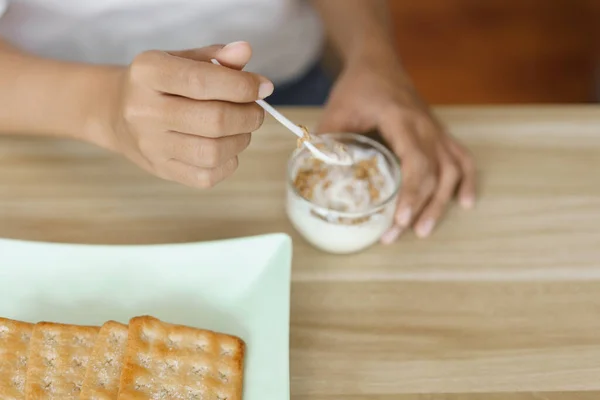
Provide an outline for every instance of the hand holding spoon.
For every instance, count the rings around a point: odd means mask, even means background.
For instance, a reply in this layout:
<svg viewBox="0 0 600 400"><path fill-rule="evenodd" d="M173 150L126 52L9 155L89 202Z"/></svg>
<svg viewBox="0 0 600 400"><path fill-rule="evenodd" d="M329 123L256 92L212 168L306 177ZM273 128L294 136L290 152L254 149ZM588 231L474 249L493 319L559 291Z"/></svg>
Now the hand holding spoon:
<svg viewBox="0 0 600 400"><path fill-rule="evenodd" d="M316 136L311 136L306 129L295 124L269 104L263 100L256 100L256 103L299 138L299 144L305 145L314 157L328 164L344 166L350 166L354 164L351 156L346 150L342 143L331 143L323 140ZM217 65L221 65L215 58L210 61Z"/></svg>

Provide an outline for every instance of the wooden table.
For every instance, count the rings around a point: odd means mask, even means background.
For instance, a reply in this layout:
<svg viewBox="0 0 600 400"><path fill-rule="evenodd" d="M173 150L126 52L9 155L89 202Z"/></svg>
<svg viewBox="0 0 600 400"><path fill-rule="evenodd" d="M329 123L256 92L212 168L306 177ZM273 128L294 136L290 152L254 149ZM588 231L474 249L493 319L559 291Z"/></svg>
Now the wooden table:
<svg viewBox="0 0 600 400"><path fill-rule="evenodd" d="M475 212L452 210L435 236L425 242L407 234L395 247L375 247L357 256L326 255L310 247L291 229L283 210L286 157L295 145L295 139L271 120L255 136L250 150L243 155L236 177L213 190L202 193L153 178L116 156L84 144L52 140L0 138L0 236L20 239L93 243L151 243L197 241L284 231L294 238L291 349L293 399L510 400L591 400L600 398L600 107L531 108L443 108L438 112L476 156L481 174L481 199ZM313 125L319 113L315 110L289 110L290 117L302 124Z"/></svg>

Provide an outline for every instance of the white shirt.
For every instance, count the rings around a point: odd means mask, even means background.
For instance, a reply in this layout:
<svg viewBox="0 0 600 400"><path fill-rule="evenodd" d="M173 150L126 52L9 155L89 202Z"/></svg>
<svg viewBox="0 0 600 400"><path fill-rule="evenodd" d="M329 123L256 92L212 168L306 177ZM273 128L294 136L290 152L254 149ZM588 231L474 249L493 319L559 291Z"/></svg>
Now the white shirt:
<svg viewBox="0 0 600 400"><path fill-rule="evenodd" d="M277 84L298 77L316 63L319 57L324 35L320 21L316 13L305 0L0 0L0 36L23 49L39 55L58 59L94 63L128 64L136 54L149 49L171 50L196 48L212 44L222 44L242 40L250 42L253 47L253 58L246 69L266 75Z"/></svg>

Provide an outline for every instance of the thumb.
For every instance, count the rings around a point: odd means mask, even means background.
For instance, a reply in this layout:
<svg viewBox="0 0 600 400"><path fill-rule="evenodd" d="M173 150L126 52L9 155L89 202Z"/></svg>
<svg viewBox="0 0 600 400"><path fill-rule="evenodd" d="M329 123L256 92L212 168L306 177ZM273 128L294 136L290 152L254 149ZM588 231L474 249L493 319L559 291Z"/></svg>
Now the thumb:
<svg viewBox="0 0 600 400"><path fill-rule="evenodd" d="M252 55L252 50L251 45L247 42L239 41L227 44L218 51L215 58L222 65L233 69L242 70L250 60Z"/></svg>
<svg viewBox="0 0 600 400"><path fill-rule="evenodd" d="M222 65L232 69L242 70L250 60L252 53L251 45L247 42L233 42L226 45L214 45L201 48L177 51L169 51L168 53L175 56L197 61L208 62L212 59L216 59Z"/></svg>

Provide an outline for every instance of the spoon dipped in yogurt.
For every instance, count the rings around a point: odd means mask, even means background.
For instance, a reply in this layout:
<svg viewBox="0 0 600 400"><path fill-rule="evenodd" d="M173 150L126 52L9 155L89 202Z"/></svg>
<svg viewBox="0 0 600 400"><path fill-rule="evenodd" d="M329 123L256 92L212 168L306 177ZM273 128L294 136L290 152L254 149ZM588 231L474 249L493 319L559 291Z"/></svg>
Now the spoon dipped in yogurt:
<svg viewBox="0 0 600 400"><path fill-rule="evenodd" d="M306 127L299 125L298 126L303 132L303 136L298 139L298 148L305 146L311 153L313 157L330 165L349 166L353 166L354 162L353 158L346 146L339 142L328 140L327 142L318 136L310 135Z"/></svg>

